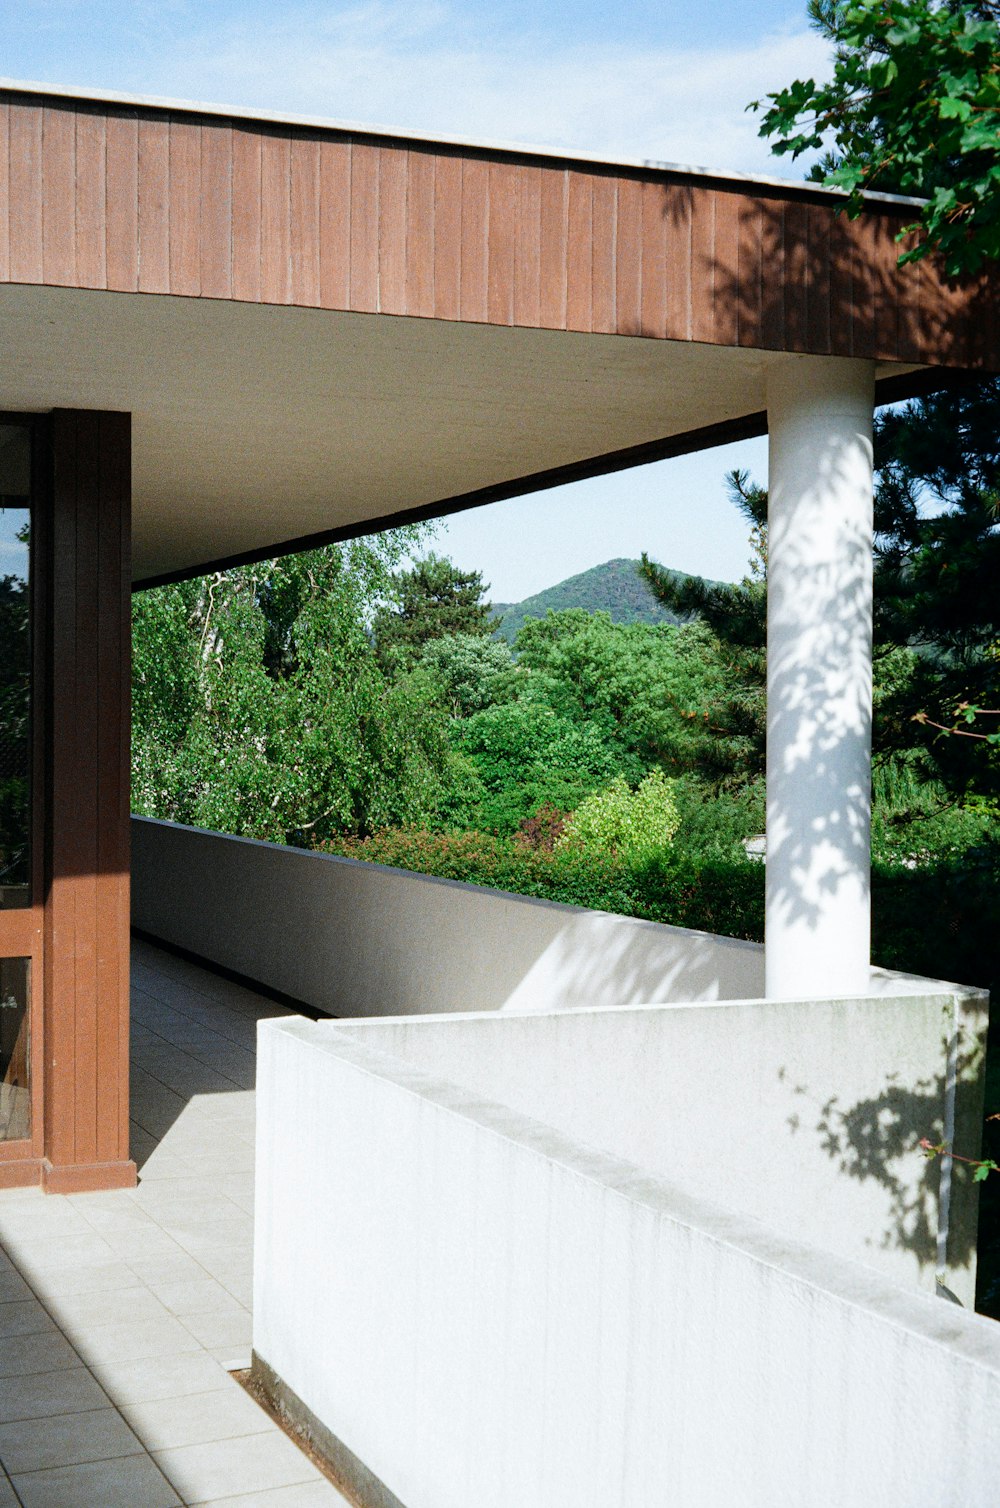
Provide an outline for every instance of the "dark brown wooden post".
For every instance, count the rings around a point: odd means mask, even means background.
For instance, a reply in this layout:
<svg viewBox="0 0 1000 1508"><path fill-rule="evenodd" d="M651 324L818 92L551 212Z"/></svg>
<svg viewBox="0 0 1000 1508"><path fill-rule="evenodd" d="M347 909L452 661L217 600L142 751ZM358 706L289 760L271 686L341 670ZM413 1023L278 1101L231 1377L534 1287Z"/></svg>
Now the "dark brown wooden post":
<svg viewBox="0 0 1000 1508"><path fill-rule="evenodd" d="M129 991L130 490L130 415L121 413L59 410L53 414L47 625L49 660L44 1019L44 1186L55 1193L132 1186L137 1174L129 1158L128 1051Z"/></svg>

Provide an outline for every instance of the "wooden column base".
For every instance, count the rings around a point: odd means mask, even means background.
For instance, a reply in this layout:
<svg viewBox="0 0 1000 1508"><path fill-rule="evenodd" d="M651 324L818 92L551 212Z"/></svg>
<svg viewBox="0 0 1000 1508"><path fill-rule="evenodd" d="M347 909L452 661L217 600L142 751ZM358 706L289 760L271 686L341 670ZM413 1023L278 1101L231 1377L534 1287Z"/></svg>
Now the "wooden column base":
<svg viewBox="0 0 1000 1508"><path fill-rule="evenodd" d="M46 1193L69 1194L130 1188L137 1185L137 1170L134 1161L54 1166L46 1158L41 1165L41 1186Z"/></svg>

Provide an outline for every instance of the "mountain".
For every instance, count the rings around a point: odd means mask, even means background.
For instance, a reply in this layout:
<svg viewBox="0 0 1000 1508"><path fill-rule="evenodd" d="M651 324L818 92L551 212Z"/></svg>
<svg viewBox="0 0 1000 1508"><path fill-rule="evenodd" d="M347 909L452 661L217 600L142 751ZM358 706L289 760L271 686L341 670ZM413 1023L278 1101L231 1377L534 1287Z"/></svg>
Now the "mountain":
<svg viewBox="0 0 1000 1508"><path fill-rule="evenodd" d="M578 608L589 612L606 611L617 624L638 622L675 624L682 620L659 603L638 571L639 560L621 558L612 560L561 582L516 604L493 603L493 610L501 619L498 632L511 643L526 618L544 618L547 612ZM683 578L685 573L675 572L676 577Z"/></svg>

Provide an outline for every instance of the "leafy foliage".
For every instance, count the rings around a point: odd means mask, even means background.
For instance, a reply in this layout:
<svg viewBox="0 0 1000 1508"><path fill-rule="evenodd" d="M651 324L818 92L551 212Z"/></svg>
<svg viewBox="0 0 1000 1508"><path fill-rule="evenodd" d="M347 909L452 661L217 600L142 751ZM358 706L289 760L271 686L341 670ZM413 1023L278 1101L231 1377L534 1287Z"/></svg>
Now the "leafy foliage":
<svg viewBox="0 0 1000 1508"><path fill-rule="evenodd" d="M679 812L672 783L666 780L661 770L654 769L632 790L621 775L605 789L585 799L565 822L556 847L576 846L588 853L610 851L631 867L659 858L670 846L679 824Z"/></svg>
<svg viewBox="0 0 1000 1508"><path fill-rule="evenodd" d="M682 581L643 554L640 568L656 597L676 613L696 617L710 632L717 651L720 671L711 704L711 715L699 728L698 764L722 788L731 788L763 776L765 765L766 717L766 601L767 493L743 471L735 470L725 478L730 499L750 526L752 555L747 576L737 585L709 582L693 576Z"/></svg>
<svg viewBox="0 0 1000 1508"><path fill-rule="evenodd" d="M454 635L490 635L495 625L484 599L486 587L480 572L463 572L450 561L431 552L408 569L396 571L390 586L389 599L379 606L373 621L373 633L380 666L387 673L413 668L425 645L436 639Z"/></svg>
<svg viewBox="0 0 1000 1508"><path fill-rule="evenodd" d="M759 134L774 138L773 151L798 156L805 151L834 148L823 181L848 190L847 211L853 218L861 213L865 191L882 188L927 199L926 206L902 234L920 234L900 258L905 263L939 251L949 276L963 277L1000 256L1000 10L994 0L812 0L809 13L835 47L831 81L798 80L767 98Z"/></svg>
<svg viewBox="0 0 1000 1508"><path fill-rule="evenodd" d="M390 582L390 571L413 540L404 531L369 541L356 541L139 594L134 601L133 806L139 812L279 841L307 842L335 831L366 832L390 822L420 821L437 808L449 757L446 717L407 676L388 680L377 662L364 622Z"/></svg>

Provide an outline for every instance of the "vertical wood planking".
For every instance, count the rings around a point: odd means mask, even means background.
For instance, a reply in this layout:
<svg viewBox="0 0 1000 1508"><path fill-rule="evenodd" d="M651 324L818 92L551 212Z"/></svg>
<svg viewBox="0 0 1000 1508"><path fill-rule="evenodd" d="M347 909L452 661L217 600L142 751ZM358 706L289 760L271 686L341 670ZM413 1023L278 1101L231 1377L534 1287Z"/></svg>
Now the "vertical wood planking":
<svg viewBox="0 0 1000 1508"><path fill-rule="evenodd" d="M201 127L186 119L171 118L169 132L169 176L168 195L170 292L194 297L200 294L201 248Z"/></svg>
<svg viewBox="0 0 1000 1508"><path fill-rule="evenodd" d="M590 331L592 327L593 307L593 179L591 174L571 170L568 174L567 287L566 321L568 328L579 331Z"/></svg>
<svg viewBox="0 0 1000 1508"><path fill-rule="evenodd" d="M345 310L350 307L351 176L351 144L349 140L323 140L320 145L320 268L321 302L324 308Z"/></svg>
<svg viewBox="0 0 1000 1508"><path fill-rule="evenodd" d="M898 340L898 352L900 360L916 362L922 359L924 345L921 316L923 261L908 264L900 269L900 290ZM916 237L911 235L896 248L899 254L915 245Z"/></svg>
<svg viewBox="0 0 1000 1508"><path fill-rule="evenodd" d="M106 288L106 124L104 115L96 110L80 110L77 115L76 130L76 276L79 287Z"/></svg>
<svg viewBox="0 0 1000 1508"><path fill-rule="evenodd" d="M540 318L543 328L564 329L567 323L568 172L562 169L542 168L541 173L540 200Z"/></svg>
<svg viewBox="0 0 1000 1508"><path fill-rule="evenodd" d="M639 334L641 313L642 186L636 179L624 178L618 184L616 216L616 330L623 335Z"/></svg>
<svg viewBox="0 0 1000 1508"><path fill-rule="evenodd" d="M10 107L6 101L0 101L0 280L5 281L9 279L10 257L10 218L9 214L10 202L9 163L10 156L9 139Z"/></svg>
<svg viewBox="0 0 1000 1508"><path fill-rule="evenodd" d="M772 350L782 350L785 343L785 309L784 292L786 257L785 248L784 203L771 195L762 199L762 241L761 246L762 280L761 347Z"/></svg>
<svg viewBox="0 0 1000 1508"><path fill-rule="evenodd" d="M807 350L807 306L806 291L809 257L808 232L808 210L806 205L798 201L787 203L784 213L784 266L783 277L784 299L784 337L786 349L797 352Z"/></svg>
<svg viewBox="0 0 1000 1508"><path fill-rule="evenodd" d="M616 280L617 203L617 179L609 174L598 174L593 177L592 198L592 330L602 333L612 333L617 329Z"/></svg>
<svg viewBox="0 0 1000 1508"><path fill-rule="evenodd" d="M432 152L415 150L407 153L406 236L406 285L405 296L406 310L410 315L431 317L434 313L435 180L435 156Z"/></svg>
<svg viewBox="0 0 1000 1508"><path fill-rule="evenodd" d="M489 185L489 168L487 162L470 157L463 165L462 187L461 318L466 321L485 322L487 318L488 287Z"/></svg>
<svg viewBox="0 0 1000 1508"><path fill-rule="evenodd" d="M435 180L434 229L434 315L439 318L456 320L460 317L461 301L462 195L463 162L459 156L449 154L438 157Z"/></svg>
<svg viewBox="0 0 1000 1508"><path fill-rule="evenodd" d="M55 285L75 285L76 279L76 113L58 108L43 108L42 114L42 261L44 282Z"/></svg>
<svg viewBox="0 0 1000 1508"><path fill-rule="evenodd" d="M290 271L290 137L286 132L270 131L261 136L261 298L264 303L285 304L290 301L291 282Z"/></svg>
<svg viewBox="0 0 1000 1508"><path fill-rule="evenodd" d="M518 176L514 280L514 323L536 328L540 321L541 296L541 172L537 167L526 167Z"/></svg>
<svg viewBox="0 0 1000 1508"><path fill-rule="evenodd" d="M806 345L811 352L825 354L831 351L831 270L830 266L832 221L832 211L825 206L812 205L807 207L807 234L808 252L806 294Z"/></svg>
<svg viewBox="0 0 1000 1508"><path fill-rule="evenodd" d="M170 173L169 152L169 123L164 117L139 118L138 131L138 189L139 291L163 293L170 291L169 182Z"/></svg>
<svg viewBox="0 0 1000 1508"><path fill-rule="evenodd" d="M41 283L43 276L42 191L42 111L32 105L12 102L9 107L9 193L15 210L10 219L9 277L14 282Z"/></svg>
<svg viewBox="0 0 1000 1508"><path fill-rule="evenodd" d="M853 232L851 224L844 215L833 214L830 235L830 343L832 355L851 356L853 348L854 298L853 291Z"/></svg>
<svg viewBox="0 0 1000 1508"><path fill-rule="evenodd" d="M690 209L683 204L687 191L681 191L681 201L661 182L646 181L642 187L642 255L640 329L643 336L662 337L670 332L667 322L667 283L684 298L683 290L686 285L688 259L686 249L680 243L687 240L689 232L685 224L680 237L676 236L675 210L680 209L682 219L686 219ZM682 316L686 327L689 309Z"/></svg>
<svg viewBox="0 0 1000 1508"><path fill-rule="evenodd" d="M138 120L134 114L114 114L108 116L106 128L106 217L107 233L106 254L107 288L124 291L136 291L138 283Z"/></svg>
<svg viewBox="0 0 1000 1508"><path fill-rule="evenodd" d="M740 204L743 196L719 189L715 194L715 227L713 251L713 338L716 343L735 346L739 344L740 316L739 248L740 240Z"/></svg>
<svg viewBox="0 0 1000 1508"><path fill-rule="evenodd" d="M233 292L233 204L233 131L227 122L206 122L201 129L201 178L200 293L206 297L229 299Z"/></svg>
<svg viewBox="0 0 1000 1508"><path fill-rule="evenodd" d="M400 314L406 313L407 227L406 207L408 184L406 149L386 148L379 150L378 192L378 292L377 307L382 312Z"/></svg>
<svg viewBox="0 0 1000 1508"><path fill-rule="evenodd" d="M355 140L351 151L350 268L350 308L362 312L375 312L378 306L379 262L379 148Z"/></svg>
<svg viewBox="0 0 1000 1508"><path fill-rule="evenodd" d="M872 217L863 213L860 218L850 224L850 258L852 274L851 294L852 324L851 354L856 357L873 358L875 347L875 283L873 263L875 252Z"/></svg>
<svg viewBox="0 0 1000 1508"><path fill-rule="evenodd" d="M255 302L261 299L261 137L257 132L235 127L232 136L232 295L234 299Z"/></svg>
<svg viewBox="0 0 1000 1508"><path fill-rule="evenodd" d="M875 257L874 262L875 284L875 359L894 360L898 346L898 304L899 294L897 256L892 227L885 217L880 215L873 221Z"/></svg>
<svg viewBox="0 0 1000 1508"><path fill-rule="evenodd" d="M487 297L487 318L490 323L509 326L514 321L514 284L517 195L517 169L510 163L498 162L489 164L487 264L488 268Z"/></svg>
<svg viewBox="0 0 1000 1508"><path fill-rule="evenodd" d="M49 832L45 918L45 1150L52 1163L75 1163L75 1007L76 875L81 871L81 854L77 852L82 830L76 819L76 795L73 778L75 723L75 671L77 659L76 588L76 514L77 414L56 413L52 426L53 493L51 511L51 570L49 639L52 667L61 667L61 673L52 675L49 687L49 745L46 799Z"/></svg>
<svg viewBox="0 0 1000 1508"><path fill-rule="evenodd" d="M98 615L99 690L97 810L103 816L98 825L97 860L97 1003L96 1040L98 1069L97 1162L106 1163L128 1159L127 1049L129 1010L129 840L130 560L130 501L129 416L120 414L102 414L99 420L99 496L96 522L99 590Z"/></svg>
<svg viewBox="0 0 1000 1508"><path fill-rule="evenodd" d="M643 256L643 333L681 340L691 339L693 287L692 236L693 214L693 191L688 185L671 184L659 186L659 193L655 194L650 183L643 186L644 219ZM647 277L651 283L647 295Z"/></svg>
<svg viewBox="0 0 1000 1508"><path fill-rule="evenodd" d="M53 666L47 796L50 816L47 866L45 1004L45 1147L51 1188L65 1175L75 1187L117 1186L134 1180L127 1142L128 921L129 529L129 416L57 410L53 417L52 584L49 626Z"/></svg>
<svg viewBox="0 0 1000 1508"><path fill-rule="evenodd" d="M293 136L290 145L290 215L291 219L290 252L291 300L293 304L308 307L318 306L321 297L320 245L321 237L320 214L320 143L315 137Z"/></svg>
<svg viewBox="0 0 1000 1508"><path fill-rule="evenodd" d="M99 420L92 414L77 416L75 513L76 533L75 566L76 657L74 684L72 769L76 790L77 853L81 864L73 879L75 891L74 997L75 1093L75 1163L97 1162L98 1058L97 1054L98 834L102 814L98 808L98 739L102 662L99 628L98 525L100 498Z"/></svg>
<svg viewBox="0 0 1000 1508"><path fill-rule="evenodd" d="M691 192L691 279L690 284L691 320L690 335L694 341L711 342L715 336L716 260L716 191L698 188Z"/></svg>
<svg viewBox="0 0 1000 1508"><path fill-rule="evenodd" d="M755 347L760 345L763 311L762 253L764 225L764 210L760 199L744 194L739 203L738 256L738 341L741 346Z"/></svg>

